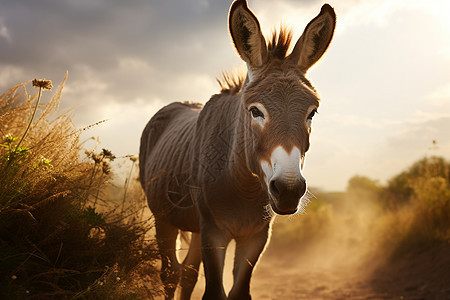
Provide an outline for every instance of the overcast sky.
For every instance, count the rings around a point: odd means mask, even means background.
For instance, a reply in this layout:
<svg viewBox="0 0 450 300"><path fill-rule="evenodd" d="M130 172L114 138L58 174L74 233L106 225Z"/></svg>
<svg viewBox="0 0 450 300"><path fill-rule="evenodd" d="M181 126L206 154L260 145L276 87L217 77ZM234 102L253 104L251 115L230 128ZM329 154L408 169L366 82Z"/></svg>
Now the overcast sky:
<svg viewBox="0 0 450 300"><path fill-rule="evenodd" d="M109 121L86 133L85 137L98 136L102 142L101 146L112 150L116 155L137 154L141 131L152 115L161 107L173 101L187 100L205 102L220 89L215 79L224 71L242 67L242 63L234 50L228 33L227 18L231 0L130 0L0 0L0 88L2 92L14 84L36 78L52 79L55 85L59 84L68 70L69 76L62 96L62 108L79 106L73 114L76 127L83 127L104 119ZM426 1L412 0L337 0L329 2L335 9L338 18L335 36L325 57L309 71L308 76L322 98L320 113L314 120L311 144L304 172L310 185L330 190L345 189L348 179L355 174L365 175L383 182L424 155L442 155L450 160L450 3L445 0ZM267 35L282 23L293 29L297 39L308 22L318 13L323 2L314 0L249 0L249 6L259 18L263 31ZM437 140L437 147L432 148L432 140Z"/></svg>

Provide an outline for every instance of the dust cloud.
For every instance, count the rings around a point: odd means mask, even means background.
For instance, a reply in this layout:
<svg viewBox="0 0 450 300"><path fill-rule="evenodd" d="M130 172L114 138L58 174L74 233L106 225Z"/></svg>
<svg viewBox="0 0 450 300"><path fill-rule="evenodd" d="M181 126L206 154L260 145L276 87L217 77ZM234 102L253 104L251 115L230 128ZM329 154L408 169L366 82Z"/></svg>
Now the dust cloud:
<svg viewBox="0 0 450 300"><path fill-rule="evenodd" d="M364 178L357 178L356 187L340 193L315 192L316 196L306 208L306 212L287 217L278 215L273 225L271 241L259 261L253 274L251 285L252 299L422 299L450 299L450 243L441 243L424 246L420 244L408 244L407 233L411 232L411 226L418 213L414 205L405 206L401 209L391 210L386 209L380 187ZM224 272L224 285L226 292L231 289L233 281L232 274L235 243L231 242L227 249ZM205 286L205 277L201 265L198 283L191 299L201 299ZM181 262L188 249L186 241L180 239L177 251ZM414 236L410 241L423 241Z"/></svg>
<svg viewBox="0 0 450 300"><path fill-rule="evenodd" d="M280 242L277 238L277 226L280 222L295 226L295 222L301 222L303 218L316 217L315 215L309 216L308 213L292 217L284 217L278 216L274 224L274 229L272 241L259 261L254 273L251 286L253 299L339 299L340 295L345 299L350 294L354 294L351 288L368 280L373 272L383 262L383 256L373 252L373 245L377 243L378 234L372 234L374 229L374 221L377 215L370 203L354 204L354 199L348 199L337 203L330 204L329 211L329 219L326 224L325 234L305 241L287 240ZM227 250L224 273L224 285L226 292L231 289L233 281L232 274L235 244L232 240ZM204 275L202 269L192 299L200 299L204 290ZM183 256L187 246L180 246L179 256ZM366 287L365 294L374 295L368 286ZM362 291L360 286L357 291Z"/></svg>

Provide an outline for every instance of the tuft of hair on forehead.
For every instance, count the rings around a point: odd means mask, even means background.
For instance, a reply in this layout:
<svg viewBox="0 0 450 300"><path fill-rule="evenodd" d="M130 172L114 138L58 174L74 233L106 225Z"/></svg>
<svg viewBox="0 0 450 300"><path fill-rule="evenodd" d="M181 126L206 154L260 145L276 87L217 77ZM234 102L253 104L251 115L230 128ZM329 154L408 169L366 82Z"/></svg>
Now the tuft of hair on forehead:
<svg viewBox="0 0 450 300"><path fill-rule="evenodd" d="M275 58L280 60L284 59L289 55L288 52L291 46L292 42L292 30L285 27L281 25L278 30L274 30L270 39L267 46L268 54L268 59L269 61ZM246 76L247 76L246 71L235 71L231 72L223 72L222 77L217 79L218 82L221 88L221 93L223 94L234 95L239 94L245 82Z"/></svg>
<svg viewBox="0 0 450 300"><path fill-rule="evenodd" d="M281 24L279 30L274 30L267 46L268 50L269 60L274 59L272 58L282 59L286 58L289 54L287 53L291 46L292 40L292 30L287 28L282 25Z"/></svg>

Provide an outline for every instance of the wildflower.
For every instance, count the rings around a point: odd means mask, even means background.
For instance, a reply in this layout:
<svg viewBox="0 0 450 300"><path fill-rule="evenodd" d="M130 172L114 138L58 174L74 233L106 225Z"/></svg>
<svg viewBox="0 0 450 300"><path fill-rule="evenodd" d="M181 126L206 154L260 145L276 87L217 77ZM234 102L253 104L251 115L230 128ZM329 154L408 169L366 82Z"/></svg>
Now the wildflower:
<svg viewBox="0 0 450 300"><path fill-rule="evenodd" d="M18 150L22 148L18 147L20 146L25 137L29 130L34 118L41 99L42 89L49 89L49 91L52 87L52 83L51 80L41 79L35 79L32 81L33 87L39 87L39 93L35 107L33 111L33 113L25 131L17 145L11 155L12 158L17 152L18 154ZM10 163L10 161L6 167L7 170L10 164ZM28 150L27 147L26 150Z"/></svg>
<svg viewBox="0 0 450 300"><path fill-rule="evenodd" d="M41 79L34 79L32 82L32 86L35 87L39 87L39 88L51 90L53 86L51 80Z"/></svg>
<svg viewBox="0 0 450 300"><path fill-rule="evenodd" d="M16 275L12 275L11 278L13 280L17 279L17 276Z"/></svg>
<svg viewBox="0 0 450 300"><path fill-rule="evenodd" d="M15 139L11 133L10 133L6 135L4 139L6 144L11 144L19 138L16 137Z"/></svg>
<svg viewBox="0 0 450 300"><path fill-rule="evenodd" d="M130 156L130 160L133 162L136 162L138 160L138 156Z"/></svg>

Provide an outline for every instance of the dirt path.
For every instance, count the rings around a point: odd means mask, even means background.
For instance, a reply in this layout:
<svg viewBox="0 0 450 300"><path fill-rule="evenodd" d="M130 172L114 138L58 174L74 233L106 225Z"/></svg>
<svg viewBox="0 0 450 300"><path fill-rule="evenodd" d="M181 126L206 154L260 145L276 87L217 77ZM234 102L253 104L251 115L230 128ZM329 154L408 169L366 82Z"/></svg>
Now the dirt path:
<svg viewBox="0 0 450 300"><path fill-rule="evenodd" d="M254 300L288 300L292 299L329 300L347 299L430 300L450 300L450 243L436 245L425 251L414 249L409 253L395 259L389 259L391 251L381 246L375 240L371 219L371 211L358 208L357 212L334 214L331 226L332 232L303 250L297 242L294 246L283 246L271 243L259 262L252 278L251 293ZM232 285L232 273L234 242L228 247L224 272L224 290L229 291ZM201 271L192 299L200 299L204 290L204 275Z"/></svg>
<svg viewBox="0 0 450 300"><path fill-rule="evenodd" d="M348 265L343 262L339 263L335 262L331 264L327 262L323 263L316 258L311 261L295 258L290 255L282 255L278 256L273 252L265 256L258 268L255 272L252 284L253 299L367 299L401 299L390 297L373 291L367 273L358 271L354 265Z"/></svg>
<svg viewBox="0 0 450 300"><path fill-rule="evenodd" d="M292 249L288 249L284 251L269 249L261 259L253 275L251 289L252 296L254 300L265 299L277 300L294 299L400 299L372 291L368 277L360 272L356 272L356 267L352 258L346 260L342 257L330 255L318 255L315 250L322 252L324 248L314 248L303 254ZM232 283L232 254L234 250L234 244L231 244L227 252L224 274L224 285L226 290L230 290ZM204 288L204 276L201 271L198 283L194 291L192 299L201 299ZM342 263L337 263L340 259Z"/></svg>
<svg viewBox="0 0 450 300"><path fill-rule="evenodd" d="M294 299L327 300L362 299L417 300L421 299L440 300L450 299L450 245L441 245L420 254L403 257L390 264L372 261L366 262L350 249L338 253L336 245L325 245L321 244L306 251L291 249L276 250L269 248L260 261L253 275L251 289L253 300L285 300ZM227 291L231 288L232 280L232 252L235 245L231 244L227 256L224 275L224 284ZM201 272L199 280L194 292L192 299L201 299L204 288L204 276Z"/></svg>
<svg viewBox="0 0 450 300"><path fill-rule="evenodd" d="M303 259L299 252L297 258L290 254L283 254L276 251L268 251L255 272L253 277L252 288L253 299L334 299L409 299L413 300L426 299L432 299L441 300L450 299L450 244L442 244L420 254L411 254L400 258L390 263L380 261L371 263L352 256L337 256L328 260L320 255L306 254ZM328 254L334 249L328 249Z"/></svg>

